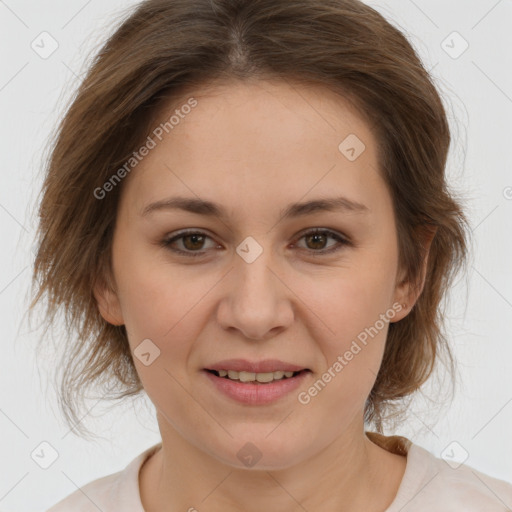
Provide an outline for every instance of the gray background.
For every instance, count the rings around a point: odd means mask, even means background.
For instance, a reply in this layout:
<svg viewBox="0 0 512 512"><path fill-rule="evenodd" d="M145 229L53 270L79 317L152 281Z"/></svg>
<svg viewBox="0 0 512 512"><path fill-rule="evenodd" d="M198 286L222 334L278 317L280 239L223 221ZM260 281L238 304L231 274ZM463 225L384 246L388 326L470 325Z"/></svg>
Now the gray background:
<svg viewBox="0 0 512 512"><path fill-rule="evenodd" d="M35 225L33 208L41 182L41 163L48 137L91 58L114 27L115 13L134 3L111 0L25 2L20 0L0 1L1 68L0 73L1 144L0 197L0 313L3 329L0 365L0 510L16 512L44 509L91 480L120 470L139 453L160 439L148 398L126 403L101 419L102 402L92 402L86 424L104 438L92 444L76 437L59 417L54 393L45 374L52 365L52 359L35 360L34 347L40 333L29 328L25 318L33 254L31 250ZM451 183L465 197L474 235L474 248L467 287L461 279L450 295L449 339L459 363L458 389L454 402L439 411L428 401L429 387L413 403L408 424L397 430L437 455L461 459L467 456L466 464L495 477L512 481L512 265L511 221L512 217L512 157L510 120L512 116L512 0L455 0L449 1L399 0L368 2L406 32L432 72L443 95L452 124L454 140L449 165ZM30 456L45 440L57 450L59 457L47 470L40 467ZM58 45L53 54L40 56L31 46L38 48L40 53L51 48L52 39L40 33L48 32ZM432 380L432 388L442 385Z"/></svg>

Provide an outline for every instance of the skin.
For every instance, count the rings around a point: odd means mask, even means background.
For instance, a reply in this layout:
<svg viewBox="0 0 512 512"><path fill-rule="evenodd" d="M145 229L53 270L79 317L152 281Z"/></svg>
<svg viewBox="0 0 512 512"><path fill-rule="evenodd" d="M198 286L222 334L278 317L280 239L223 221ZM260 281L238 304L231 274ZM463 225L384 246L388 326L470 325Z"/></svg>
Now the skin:
<svg viewBox="0 0 512 512"><path fill-rule="evenodd" d="M108 323L126 326L132 351L148 337L160 350L160 355L148 367L133 357L143 385L156 408L163 447L143 465L139 477L142 504L147 512L165 512L194 509L213 512L277 510L354 511L383 511L393 501L405 470L406 458L381 449L364 435L363 410L383 358L388 323L307 406L298 402L297 394L307 389L349 348L353 340L395 304L408 304L391 321L401 321L420 295L400 275L397 238L391 197L379 172L374 133L348 101L318 86L293 85L287 82L248 81L213 85L193 94L199 104L150 152L124 182L113 241L113 290L97 286L95 294L101 314ZM201 371L210 364L233 356L253 360L276 358L312 369L301 388L269 405L247 407L220 394ZM290 203L342 195L369 207L366 214L342 211L313 213L296 219L280 220L280 212ZM149 203L177 195L220 202L229 214L225 220L178 210L159 210L142 217L141 212ZM205 254L197 258L176 254L160 243L185 227L206 233L204 242L181 238L172 247ZM337 147L350 134L355 134L367 147L355 161L349 161ZM248 235L254 238L264 251L253 263L247 263L235 250ZM236 455L247 442L252 442L263 455L256 465L248 469ZM331 236L317 241L303 234L313 228L326 228L351 240L353 245L339 245ZM176 102L161 111L161 120L168 119L177 106ZM314 255L337 245L337 253Z"/></svg>

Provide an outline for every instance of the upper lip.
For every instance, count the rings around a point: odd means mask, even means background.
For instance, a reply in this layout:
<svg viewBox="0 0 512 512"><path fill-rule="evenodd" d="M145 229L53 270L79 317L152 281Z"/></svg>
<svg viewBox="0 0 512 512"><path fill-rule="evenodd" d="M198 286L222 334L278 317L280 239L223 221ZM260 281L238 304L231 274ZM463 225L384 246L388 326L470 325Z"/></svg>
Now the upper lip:
<svg viewBox="0 0 512 512"><path fill-rule="evenodd" d="M222 370L231 370L240 372L243 371L255 373L268 373L278 371L290 371L295 372L308 369L306 367L293 364L274 359L268 359L260 361L256 361L252 362L244 359L230 359L217 362L204 369L217 371Z"/></svg>

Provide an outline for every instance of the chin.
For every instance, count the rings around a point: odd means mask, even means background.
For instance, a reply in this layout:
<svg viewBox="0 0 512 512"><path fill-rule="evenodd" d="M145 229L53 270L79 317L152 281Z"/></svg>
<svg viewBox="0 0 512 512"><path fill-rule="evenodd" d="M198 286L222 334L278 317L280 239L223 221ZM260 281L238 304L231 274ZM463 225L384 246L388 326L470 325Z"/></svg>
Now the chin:
<svg viewBox="0 0 512 512"><path fill-rule="evenodd" d="M262 429L258 433L253 428L252 433L246 432L241 435L236 435L229 442L225 449L217 452L218 458L227 465L238 469L275 471L287 469L299 463L306 458L306 454L300 451L299 447L305 448L306 439L295 439L289 435L284 435L284 431L278 434L277 430L270 434L275 427Z"/></svg>

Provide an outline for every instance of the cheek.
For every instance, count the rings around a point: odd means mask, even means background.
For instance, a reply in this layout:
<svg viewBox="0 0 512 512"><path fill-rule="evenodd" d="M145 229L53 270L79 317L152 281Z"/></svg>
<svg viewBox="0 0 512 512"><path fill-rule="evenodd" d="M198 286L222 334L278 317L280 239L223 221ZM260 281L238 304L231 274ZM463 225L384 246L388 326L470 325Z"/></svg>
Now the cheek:
<svg viewBox="0 0 512 512"><path fill-rule="evenodd" d="M374 242L374 246L359 250L356 258L348 260L345 266L332 270L332 278L311 280L303 277L295 280L301 286L297 293L302 297L308 297L305 301L310 311L311 325L316 325L315 330L310 333L317 342L323 355L324 375L329 382L326 386L331 391L323 392L318 404L343 406L354 410L364 405L365 400L373 385L381 364L390 320L395 316L390 304L393 295L396 258L392 238L390 243L381 238Z"/></svg>
<svg viewBox="0 0 512 512"><path fill-rule="evenodd" d="M166 263L159 250L144 248L134 248L130 251L123 248L121 242L115 261L115 270L118 281L120 302L123 315L128 332L133 334L136 338L154 337L163 341L177 332L190 322L187 321L195 306L207 291L209 279L199 279L195 277L191 266L180 270L177 266Z"/></svg>
<svg viewBox="0 0 512 512"><path fill-rule="evenodd" d="M157 264L147 256L141 257L134 250L131 254L125 251L117 261L116 275L118 280L120 303L137 372L148 395L156 403L167 409L169 396L179 396L183 391L178 382L185 382L186 365L190 350L190 340L196 339L201 328L201 321L195 321L201 308L200 299L205 293L205 281L200 279L191 279L171 266L162 263Z"/></svg>
<svg viewBox="0 0 512 512"><path fill-rule="evenodd" d="M333 270L331 278L313 280L303 277L294 278L298 295L304 297L308 307L317 315L317 324L323 324L323 329L317 333L324 339L330 339L334 345L344 346L346 342L355 337L366 328L371 326L384 314L389 310L394 288L394 266L392 258L382 264L382 257L366 256L361 253L356 264Z"/></svg>
<svg viewBox="0 0 512 512"><path fill-rule="evenodd" d="M387 280L378 281L366 275L348 271L347 276L342 276L326 290L321 286L310 286L310 294L307 302L309 307L319 315L315 322L318 327L313 335L322 354L322 368L313 387L305 390L312 402L310 410L322 417L322 411L329 410L336 430L361 411L373 386L381 365L390 321L382 318L391 318L388 305L390 292Z"/></svg>

